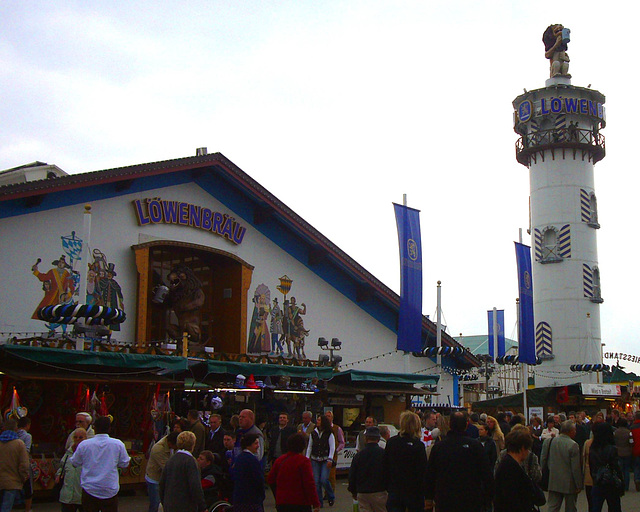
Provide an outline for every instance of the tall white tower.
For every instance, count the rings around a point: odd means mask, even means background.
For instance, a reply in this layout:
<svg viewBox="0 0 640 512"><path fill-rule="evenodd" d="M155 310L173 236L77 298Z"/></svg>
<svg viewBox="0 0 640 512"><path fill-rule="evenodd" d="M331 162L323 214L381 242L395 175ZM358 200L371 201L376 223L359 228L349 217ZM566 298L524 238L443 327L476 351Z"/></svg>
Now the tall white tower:
<svg viewBox="0 0 640 512"><path fill-rule="evenodd" d="M573 86L568 71L567 44L569 40L569 31L560 25L551 25L545 33L545 55L551 62L551 75L544 88L525 92L514 100L514 130L521 136L516 145L516 160L530 170L530 222L536 351L543 362L536 370L535 386L564 385L576 382L597 383L600 373L577 371L593 365L599 370L602 364L599 304L603 302L601 291L596 238L599 227L593 165L605 157L605 141L600 131L605 125L605 96L593 89Z"/></svg>

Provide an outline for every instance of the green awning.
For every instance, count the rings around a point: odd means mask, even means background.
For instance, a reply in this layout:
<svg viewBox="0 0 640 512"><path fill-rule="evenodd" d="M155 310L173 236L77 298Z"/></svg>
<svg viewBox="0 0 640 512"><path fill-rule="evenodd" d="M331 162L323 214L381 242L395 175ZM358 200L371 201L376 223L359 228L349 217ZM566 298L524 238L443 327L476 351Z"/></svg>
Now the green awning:
<svg viewBox="0 0 640 512"><path fill-rule="evenodd" d="M206 375L200 376L202 369L197 370L198 380L204 381L207 376L224 374L229 375L234 375L241 374L247 377L252 374L255 378L262 377L283 376L309 378L330 379L334 374L333 368L329 367L299 366L280 365L240 362L211 360L201 363L206 366Z"/></svg>
<svg viewBox="0 0 640 512"><path fill-rule="evenodd" d="M438 383L440 376L435 374L426 375L422 374L391 373L356 370L348 370L338 373L333 376L332 381L337 382L344 382L348 381L355 382L367 382L384 383L429 385Z"/></svg>
<svg viewBox="0 0 640 512"><path fill-rule="evenodd" d="M134 370L139 369L150 369L167 370L167 373L178 372L187 370L187 359L183 357L115 352L82 351L52 348L34 347L22 345L1 345L0 350L0 367L4 366L10 369L11 360L17 359L28 362L67 366L96 366Z"/></svg>
<svg viewBox="0 0 640 512"><path fill-rule="evenodd" d="M559 405L556 399L557 391L562 387L545 387L541 388L527 389L527 399L528 407L553 406ZM485 408L493 408L499 406L523 409L523 395L521 391L520 393L482 401L473 402L472 406L474 410L478 409L481 410ZM569 385L570 395L580 393L579 388L575 385Z"/></svg>

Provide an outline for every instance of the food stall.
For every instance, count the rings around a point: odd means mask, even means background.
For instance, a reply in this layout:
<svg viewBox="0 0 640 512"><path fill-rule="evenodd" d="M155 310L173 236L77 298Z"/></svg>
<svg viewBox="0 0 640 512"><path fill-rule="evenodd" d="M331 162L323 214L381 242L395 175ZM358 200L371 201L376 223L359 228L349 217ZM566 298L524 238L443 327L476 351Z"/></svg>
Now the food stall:
<svg viewBox="0 0 640 512"><path fill-rule="evenodd" d="M183 380L171 380L187 369L187 358L148 354L133 354L122 352L103 352L81 351L16 344L0 345L0 407L4 419L29 415L32 420L31 431L33 442L31 454L34 479L34 492L52 489L54 475L64 451L64 445L68 435L75 427L75 414L82 411L89 412L92 416L109 415L113 418L112 435L123 441L131 458L131 466L121 471L121 484L144 483L146 462L145 450L170 418L168 395L183 387ZM158 407L166 402L166 407Z"/></svg>

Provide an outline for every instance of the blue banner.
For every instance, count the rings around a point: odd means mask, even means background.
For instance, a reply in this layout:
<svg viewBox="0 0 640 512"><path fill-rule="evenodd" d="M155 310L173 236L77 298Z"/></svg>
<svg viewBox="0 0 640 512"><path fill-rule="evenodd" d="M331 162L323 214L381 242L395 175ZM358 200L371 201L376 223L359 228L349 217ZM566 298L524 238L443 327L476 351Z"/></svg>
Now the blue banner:
<svg viewBox="0 0 640 512"><path fill-rule="evenodd" d="M519 298L520 311L519 320L519 361L528 364L536 364L535 333L533 298L533 289L531 259L531 247L515 242L518 276Z"/></svg>
<svg viewBox="0 0 640 512"><path fill-rule="evenodd" d="M419 211L405 206L394 204L398 233L401 270L401 294L397 341L397 349L409 352L419 352L423 349L421 340L422 326L422 256Z"/></svg>
<svg viewBox="0 0 640 512"><path fill-rule="evenodd" d="M505 355L505 346L504 323L504 310L496 310L497 324L497 338L498 353L497 357L501 357ZM494 328L493 310L487 311L488 315L488 338L489 356L494 357Z"/></svg>

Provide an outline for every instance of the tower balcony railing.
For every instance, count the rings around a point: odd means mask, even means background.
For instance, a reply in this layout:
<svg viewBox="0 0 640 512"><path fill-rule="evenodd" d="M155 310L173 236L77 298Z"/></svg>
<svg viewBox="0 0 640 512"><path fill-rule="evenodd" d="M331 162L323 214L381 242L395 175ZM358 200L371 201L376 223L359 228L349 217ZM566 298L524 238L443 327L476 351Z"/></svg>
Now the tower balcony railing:
<svg viewBox="0 0 640 512"><path fill-rule="evenodd" d="M537 162L538 154L544 161L545 151L551 150L554 159L556 150L572 150L574 158L580 151L582 158L589 157L595 163L603 159L605 155L605 137L597 131L570 127L535 131L522 136L516 143L516 157L519 163L529 167L532 160Z"/></svg>

